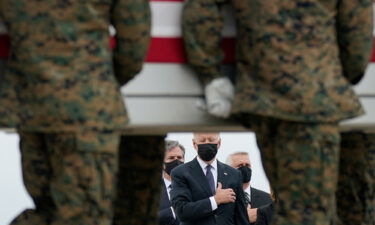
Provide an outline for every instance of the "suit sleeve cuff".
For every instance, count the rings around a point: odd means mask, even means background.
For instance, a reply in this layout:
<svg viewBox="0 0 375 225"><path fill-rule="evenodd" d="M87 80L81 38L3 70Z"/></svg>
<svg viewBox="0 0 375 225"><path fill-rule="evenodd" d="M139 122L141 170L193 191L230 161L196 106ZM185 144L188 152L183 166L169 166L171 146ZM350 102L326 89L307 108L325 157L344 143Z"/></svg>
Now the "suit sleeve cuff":
<svg viewBox="0 0 375 225"><path fill-rule="evenodd" d="M173 214L174 219L176 219L176 217L173 207L170 207L170 208L172 212L172 216Z"/></svg>
<svg viewBox="0 0 375 225"><path fill-rule="evenodd" d="M214 198L214 196L213 196L209 198L211 204L212 210L213 211L217 209L218 207L216 202Z"/></svg>

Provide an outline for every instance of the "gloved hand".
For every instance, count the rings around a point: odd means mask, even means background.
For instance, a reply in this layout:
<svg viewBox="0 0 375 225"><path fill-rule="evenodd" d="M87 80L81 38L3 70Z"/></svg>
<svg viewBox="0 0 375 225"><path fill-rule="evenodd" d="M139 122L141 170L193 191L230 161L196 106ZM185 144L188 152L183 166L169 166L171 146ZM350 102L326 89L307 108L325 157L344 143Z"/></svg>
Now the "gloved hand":
<svg viewBox="0 0 375 225"><path fill-rule="evenodd" d="M204 89L206 102L207 111L212 115L218 117L225 118L229 117L232 105L232 102L234 98L234 87L230 80L225 77L220 77L222 78L217 78L211 81Z"/></svg>

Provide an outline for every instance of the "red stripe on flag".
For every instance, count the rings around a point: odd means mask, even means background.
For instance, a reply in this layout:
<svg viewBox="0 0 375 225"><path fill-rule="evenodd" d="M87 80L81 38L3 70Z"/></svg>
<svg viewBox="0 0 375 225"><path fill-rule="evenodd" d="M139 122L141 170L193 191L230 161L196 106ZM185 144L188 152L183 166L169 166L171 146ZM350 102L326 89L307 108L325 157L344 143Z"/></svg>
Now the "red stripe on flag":
<svg viewBox="0 0 375 225"><path fill-rule="evenodd" d="M151 41L146 59L146 62L153 63L186 63L187 61L184 47L182 38L178 37L174 38L163 38L153 37ZM234 51L235 47L235 43L233 38L225 38L222 43L222 47L225 54L224 63L230 63L234 61L235 56ZM116 42L112 36L110 43L111 48L115 48Z"/></svg>
<svg viewBox="0 0 375 225"><path fill-rule="evenodd" d="M2 36L0 33L0 59L5 59L9 56L10 48L10 41L9 36L4 34Z"/></svg>
<svg viewBox="0 0 375 225"><path fill-rule="evenodd" d="M224 38L222 42L222 48L224 52L224 63L233 63L235 60L235 39L233 38Z"/></svg>
<svg viewBox="0 0 375 225"><path fill-rule="evenodd" d="M146 60L147 62L162 63L186 63L187 59L186 58L185 51L182 38L152 38L148 54ZM225 57L224 62L229 63L234 61L234 55L235 43L234 39L227 38L223 40L222 47L225 53Z"/></svg>
<svg viewBox="0 0 375 225"><path fill-rule="evenodd" d="M373 47L372 51L371 62L375 62L375 38L373 38L373 46L371 47Z"/></svg>
<svg viewBox="0 0 375 225"><path fill-rule="evenodd" d="M183 42L181 38L152 38L146 60L148 62L158 62L163 63L161 62L167 63L171 62L176 63L182 63L186 62L185 50L184 49Z"/></svg>

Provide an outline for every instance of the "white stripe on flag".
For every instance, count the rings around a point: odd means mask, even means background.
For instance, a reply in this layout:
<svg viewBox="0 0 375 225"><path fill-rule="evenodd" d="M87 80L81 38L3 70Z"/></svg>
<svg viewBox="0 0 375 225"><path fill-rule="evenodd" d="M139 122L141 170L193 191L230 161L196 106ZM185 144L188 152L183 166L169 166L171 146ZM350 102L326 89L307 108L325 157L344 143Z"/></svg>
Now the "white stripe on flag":
<svg viewBox="0 0 375 225"><path fill-rule="evenodd" d="M356 85L355 88L356 93L360 95L364 95L368 96L370 95L375 96L375 63L370 63L368 66L364 77L359 84Z"/></svg>
<svg viewBox="0 0 375 225"><path fill-rule="evenodd" d="M153 37L182 37L181 24L181 14L183 6L183 2L157 2L153 1L155 2L151 2L152 18L152 30L151 32ZM235 22L232 16L233 12L229 7L224 7L224 13L225 17L224 22L223 37L235 37Z"/></svg>
<svg viewBox="0 0 375 225"><path fill-rule="evenodd" d="M151 2L152 18L152 28L151 33L153 37L181 37L181 30L180 26L181 22L181 13L183 4L179 2Z"/></svg>

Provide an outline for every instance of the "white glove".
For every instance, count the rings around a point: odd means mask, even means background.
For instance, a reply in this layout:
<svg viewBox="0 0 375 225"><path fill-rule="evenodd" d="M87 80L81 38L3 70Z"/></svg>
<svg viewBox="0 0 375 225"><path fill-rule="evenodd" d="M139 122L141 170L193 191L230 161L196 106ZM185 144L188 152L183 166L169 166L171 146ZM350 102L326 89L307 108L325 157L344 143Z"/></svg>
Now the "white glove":
<svg viewBox="0 0 375 225"><path fill-rule="evenodd" d="M234 96L234 87L230 80L225 77L220 77L222 78L217 78L210 82L205 88L205 94L207 109L210 114L218 117L225 118L229 117L231 111L232 103Z"/></svg>

